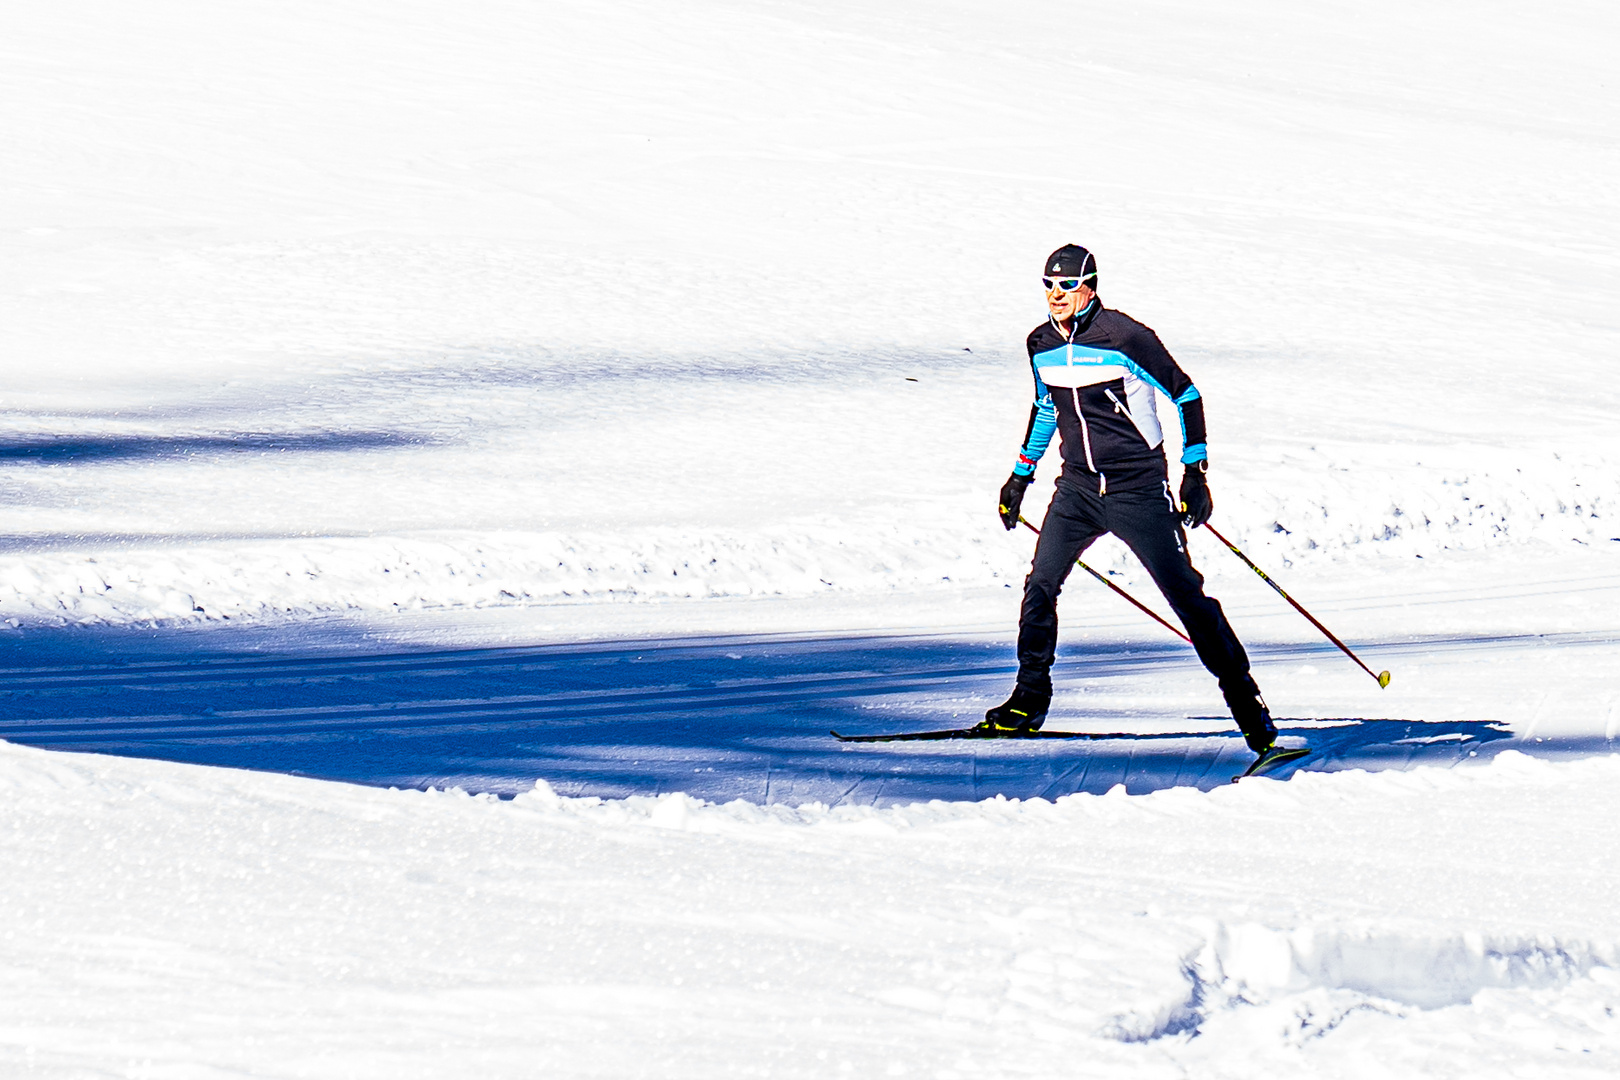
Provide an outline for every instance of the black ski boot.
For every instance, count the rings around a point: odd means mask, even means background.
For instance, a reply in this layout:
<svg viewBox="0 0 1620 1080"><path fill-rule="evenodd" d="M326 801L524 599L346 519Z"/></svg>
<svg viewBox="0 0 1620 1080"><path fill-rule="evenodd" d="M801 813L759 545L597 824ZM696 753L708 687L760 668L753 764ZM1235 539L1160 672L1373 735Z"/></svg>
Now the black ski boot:
<svg viewBox="0 0 1620 1080"><path fill-rule="evenodd" d="M1277 732L1268 708L1256 686L1250 681L1249 686L1242 691L1226 695L1234 720L1242 732L1249 748L1258 755L1264 756L1275 744Z"/></svg>
<svg viewBox="0 0 1620 1080"><path fill-rule="evenodd" d="M1306 748L1285 748L1277 744L1277 730L1265 702L1251 681L1252 692L1240 692L1227 697L1234 719L1243 732L1247 745L1256 755L1256 759L1236 780L1252 776L1264 775L1285 764L1307 756L1311 752Z"/></svg>
<svg viewBox="0 0 1620 1080"><path fill-rule="evenodd" d="M1015 736L1039 730L1044 722L1050 703L1050 695L1043 695L1017 685L1006 702L988 710L984 720L972 730L976 733L993 736Z"/></svg>

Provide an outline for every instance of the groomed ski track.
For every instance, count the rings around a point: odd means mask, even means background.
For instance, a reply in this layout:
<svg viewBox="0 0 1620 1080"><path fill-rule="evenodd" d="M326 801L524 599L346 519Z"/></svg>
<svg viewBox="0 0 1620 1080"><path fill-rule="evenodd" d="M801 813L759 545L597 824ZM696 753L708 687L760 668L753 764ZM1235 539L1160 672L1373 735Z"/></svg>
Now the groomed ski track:
<svg viewBox="0 0 1620 1080"><path fill-rule="evenodd" d="M829 727L856 734L958 726L998 698L1014 671L1009 643L984 637L903 635L734 635L472 649L387 649L333 632L290 639L275 632L118 631L79 628L33 631L7 644L0 672L0 738L39 747L274 771L374 785L516 794L545 778L560 794L611 797L679 791L716 801L889 805L927 799L1046 798L1123 786L1134 794L1173 786L1218 787L1242 770L1250 758L1231 724L1212 710L1195 717L1100 709L1081 715L1084 695L1070 692L1048 722L1054 730L1130 731L1141 738L841 745L827 734ZM1615 733L1538 739L1485 716L1443 719L1366 710L1293 717L1278 709L1283 735L1310 739L1309 770L1399 769L1485 758L1510 747L1546 757L1613 750ZM1533 650L1600 659L1620 650L1620 633L1430 637L1368 650L1392 669L1443 655L1454 664ZM1068 646L1055 673L1060 686L1079 688L1103 679L1198 676L1197 664L1183 646ZM1258 668L1338 662L1325 644L1254 646Z"/></svg>

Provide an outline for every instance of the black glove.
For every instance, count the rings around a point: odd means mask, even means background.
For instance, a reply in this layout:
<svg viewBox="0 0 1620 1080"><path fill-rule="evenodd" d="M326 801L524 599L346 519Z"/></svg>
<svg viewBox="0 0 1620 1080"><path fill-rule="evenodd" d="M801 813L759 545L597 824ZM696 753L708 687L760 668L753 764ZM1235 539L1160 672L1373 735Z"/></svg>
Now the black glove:
<svg viewBox="0 0 1620 1080"><path fill-rule="evenodd" d="M1020 505L1026 489L1033 480L1033 476L1021 476L1015 473L1011 475L1001 489L999 495L999 514L1002 522L1007 530L1013 530L1018 524Z"/></svg>
<svg viewBox="0 0 1620 1080"><path fill-rule="evenodd" d="M1194 529L1203 525L1210 519L1213 509L1213 502L1206 481L1207 461L1186 464L1180 487L1180 506L1183 514L1182 523L1187 529Z"/></svg>

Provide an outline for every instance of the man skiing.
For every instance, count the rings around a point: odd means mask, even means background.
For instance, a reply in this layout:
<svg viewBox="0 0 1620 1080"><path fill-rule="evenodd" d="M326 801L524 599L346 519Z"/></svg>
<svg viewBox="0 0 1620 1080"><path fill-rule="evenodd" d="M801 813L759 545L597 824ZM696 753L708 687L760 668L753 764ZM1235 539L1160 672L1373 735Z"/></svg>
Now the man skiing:
<svg viewBox="0 0 1620 1080"><path fill-rule="evenodd" d="M1043 265L1049 317L1027 336L1036 394L1025 439L1012 474L1000 491L999 517L1009 531L1017 526L1022 498L1055 431L1060 435L1062 466L1025 585L1019 625L1017 683L1008 701L989 710L979 730L986 734L1018 735L1041 727L1052 696L1051 670L1057 639L1056 601L1063 583L1085 549L1105 532L1117 535L1141 561L1187 631L1201 661L1216 678L1234 718L1260 765L1275 751L1276 729L1250 671L1248 657L1216 600L1203 594L1203 579L1190 562L1184 529L1201 527L1212 513L1201 395L1151 329L1099 302L1095 256L1082 246L1068 244L1054 252ZM1172 498L1155 395L1167 396L1178 410L1184 437L1179 500Z"/></svg>

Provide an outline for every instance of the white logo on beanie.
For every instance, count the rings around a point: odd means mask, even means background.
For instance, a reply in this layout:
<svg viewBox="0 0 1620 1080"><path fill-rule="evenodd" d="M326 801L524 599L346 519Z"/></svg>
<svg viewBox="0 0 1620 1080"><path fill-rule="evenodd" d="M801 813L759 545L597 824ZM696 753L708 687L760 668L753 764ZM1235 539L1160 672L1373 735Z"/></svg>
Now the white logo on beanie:
<svg viewBox="0 0 1620 1080"><path fill-rule="evenodd" d="M1051 269L1050 273L1058 273L1060 270L1060 262L1055 261Z"/></svg>

